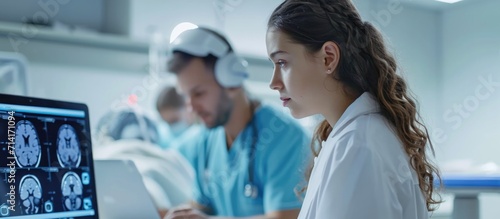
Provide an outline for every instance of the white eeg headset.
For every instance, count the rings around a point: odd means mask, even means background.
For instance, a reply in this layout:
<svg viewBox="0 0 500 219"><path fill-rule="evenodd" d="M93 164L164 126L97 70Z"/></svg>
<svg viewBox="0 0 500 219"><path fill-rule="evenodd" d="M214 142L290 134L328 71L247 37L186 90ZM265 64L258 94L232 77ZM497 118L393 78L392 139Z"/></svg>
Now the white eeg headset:
<svg viewBox="0 0 500 219"><path fill-rule="evenodd" d="M247 62L240 58L232 50L231 52L228 44L205 28L197 28L183 31L170 45L170 55L177 51L186 53L198 57L205 57L210 54L215 56L217 59L214 70L215 78L218 83L225 88L240 87L245 79L249 76L247 69Z"/></svg>

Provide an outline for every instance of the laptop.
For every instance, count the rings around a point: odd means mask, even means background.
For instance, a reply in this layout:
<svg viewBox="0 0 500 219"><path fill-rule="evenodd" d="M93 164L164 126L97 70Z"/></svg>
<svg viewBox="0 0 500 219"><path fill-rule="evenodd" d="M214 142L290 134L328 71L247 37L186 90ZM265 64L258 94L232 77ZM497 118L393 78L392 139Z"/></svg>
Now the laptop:
<svg viewBox="0 0 500 219"><path fill-rule="evenodd" d="M0 218L39 219L57 218L98 219L98 211L96 185L93 160L88 108L85 104L17 96L0 94Z"/></svg>
<svg viewBox="0 0 500 219"><path fill-rule="evenodd" d="M95 172L97 181L97 185L99 209L99 214L100 218L109 219L136 219L140 218L149 219L159 219L160 217L156 208L144 184L141 176L133 161L127 160L94 160Z"/></svg>

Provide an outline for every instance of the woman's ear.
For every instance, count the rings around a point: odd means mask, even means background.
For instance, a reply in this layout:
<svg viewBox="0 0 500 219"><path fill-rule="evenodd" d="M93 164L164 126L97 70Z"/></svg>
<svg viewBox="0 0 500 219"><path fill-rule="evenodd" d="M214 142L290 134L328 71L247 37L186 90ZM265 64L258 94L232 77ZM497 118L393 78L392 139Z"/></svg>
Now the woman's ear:
<svg viewBox="0 0 500 219"><path fill-rule="evenodd" d="M340 60L340 49L338 45L334 42L330 41L328 41L323 44L322 48L323 58L323 62L325 69L326 74L331 74L336 71L335 70L337 67Z"/></svg>

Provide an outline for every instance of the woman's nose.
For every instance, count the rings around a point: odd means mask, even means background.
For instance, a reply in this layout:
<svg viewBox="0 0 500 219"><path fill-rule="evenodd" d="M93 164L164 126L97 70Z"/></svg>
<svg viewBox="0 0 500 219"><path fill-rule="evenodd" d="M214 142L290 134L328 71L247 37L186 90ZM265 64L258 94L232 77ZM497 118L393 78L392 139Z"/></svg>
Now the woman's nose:
<svg viewBox="0 0 500 219"><path fill-rule="evenodd" d="M280 75L276 72L277 71L273 72L273 75L271 79L269 87L273 90L281 90L283 88L283 84Z"/></svg>

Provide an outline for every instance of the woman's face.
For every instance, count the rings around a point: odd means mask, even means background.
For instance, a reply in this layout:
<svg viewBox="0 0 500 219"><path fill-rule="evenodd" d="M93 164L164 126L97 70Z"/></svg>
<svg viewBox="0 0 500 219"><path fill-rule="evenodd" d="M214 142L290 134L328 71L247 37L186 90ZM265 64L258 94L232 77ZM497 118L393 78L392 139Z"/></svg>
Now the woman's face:
<svg viewBox="0 0 500 219"><path fill-rule="evenodd" d="M320 113L325 102L326 81L332 80L331 69L328 73L328 63L325 63L325 58L321 50L316 54L310 54L303 45L292 42L286 34L273 28L267 30L266 43L268 55L274 65L273 76L270 83L270 88L279 92L284 106L289 108L292 114L296 118L301 118ZM328 90L331 90L331 83L328 83ZM326 100L328 102L332 102L332 100Z"/></svg>

